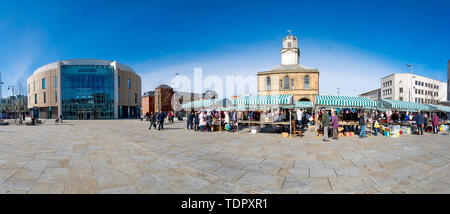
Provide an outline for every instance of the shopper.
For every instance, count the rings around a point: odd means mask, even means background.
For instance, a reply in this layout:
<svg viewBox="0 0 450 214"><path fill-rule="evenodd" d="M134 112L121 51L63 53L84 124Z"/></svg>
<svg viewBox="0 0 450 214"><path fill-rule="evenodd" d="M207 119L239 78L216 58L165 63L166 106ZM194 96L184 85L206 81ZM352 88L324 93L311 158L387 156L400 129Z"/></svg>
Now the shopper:
<svg viewBox="0 0 450 214"><path fill-rule="evenodd" d="M374 131L374 135L377 136L379 127L378 119L376 118L375 117L373 125Z"/></svg>
<svg viewBox="0 0 450 214"><path fill-rule="evenodd" d="M434 134L436 134L440 131L438 131L439 125L439 119L436 113L434 113L434 115L432 119L433 131Z"/></svg>
<svg viewBox="0 0 450 214"><path fill-rule="evenodd" d="M328 112L323 108L322 109L322 116L321 121L323 128L324 132L323 137L323 141L329 141L328 138L328 132L330 125L330 120Z"/></svg>
<svg viewBox="0 0 450 214"><path fill-rule="evenodd" d="M302 126L303 112L301 109L297 109L296 113L297 123L300 127Z"/></svg>
<svg viewBox="0 0 450 214"><path fill-rule="evenodd" d="M202 111L199 115L199 121L200 131L203 132L204 132L207 124L206 121L206 112Z"/></svg>
<svg viewBox="0 0 450 214"><path fill-rule="evenodd" d="M157 117L157 113L154 113L150 115L150 125L149 129L151 129L153 127L155 130L156 128L156 123Z"/></svg>
<svg viewBox="0 0 450 214"><path fill-rule="evenodd" d="M157 118L158 118L158 130L161 130L159 131L163 130L164 127L163 127L165 116L165 114L164 113L160 111Z"/></svg>
<svg viewBox="0 0 450 214"><path fill-rule="evenodd" d="M416 122L417 128L418 128L417 133L419 135L423 135L423 124L424 118L421 112L419 111L417 115L414 117Z"/></svg>
<svg viewBox="0 0 450 214"><path fill-rule="evenodd" d="M194 131L198 131L199 129L199 116L198 112L196 112L193 117L194 129Z"/></svg>
<svg viewBox="0 0 450 214"><path fill-rule="evenodd" d="M212 123L212 116L211 112L208 111L206 115L206 131L209 132L211 131Z"/></svg>
<svg viewBox="0 0 450 214"><path fill-rule="evenodd" d="M333 133L333 138L334 140L338 140L338 130L339 122L335 112L332 112L332 118L331 125Z"/></svg>
<svg viewBox="0 0 450 214"><path fill-rule="evenodd" d="M230 123L230 119L229 112L225 111L224 113L225 117L224 122L225 124L229 124Z"/></svg>
<svg viewBox="0 0 450 214"><path fill-rule="evenodd" d="M366 116L366 112L363 112L360 117L359 120L359 124L361 128L360 130L360 134L359 138L367 138L365 130L366 130L366 123L367 121Z"/></svg>
<svg viewBox="0 0 450 214"><path fill-rule="evenodd" d="M192 110L188 115L187 120L187 130L191 130L192 129L193 119L194 115Z"/></svg>

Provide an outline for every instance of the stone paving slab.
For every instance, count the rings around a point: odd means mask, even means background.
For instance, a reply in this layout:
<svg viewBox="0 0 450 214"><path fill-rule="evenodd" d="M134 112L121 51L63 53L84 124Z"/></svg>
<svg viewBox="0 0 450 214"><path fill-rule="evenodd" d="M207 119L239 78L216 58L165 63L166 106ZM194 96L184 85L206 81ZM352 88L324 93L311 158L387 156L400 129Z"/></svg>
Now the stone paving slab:
<svg viewBox="0 0 450 214"><path fill-rule="evenodd" d="M2 127L0 138L0 193L47 193L95 193L115 194L134 193L222 193L229 194L248 193L450 193L450 136L426 134L422 136L407 135L396 138L388 138L381 136L359 139L355 137L343 137L337 141L323 142L319 139L314 138L314 133L306 132L304 137L283 138L278 134L259 133L255 135L243 132L239 134L226 132L202 133L185 130L185 124L180 122L164 125L168 128L163 131L148 130L148 124L137 120L111 121L67 121L63 124L45 124L34 127L13 125Z"/></svg>

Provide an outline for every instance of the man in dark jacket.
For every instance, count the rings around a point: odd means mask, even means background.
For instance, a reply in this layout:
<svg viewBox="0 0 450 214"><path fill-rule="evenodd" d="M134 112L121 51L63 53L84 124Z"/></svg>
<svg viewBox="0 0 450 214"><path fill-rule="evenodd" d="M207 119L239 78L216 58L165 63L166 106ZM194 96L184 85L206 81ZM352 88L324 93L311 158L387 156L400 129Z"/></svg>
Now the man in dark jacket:
<svg viewBox="0 0 450 214"><path fill-rule="evenodd" d="M414 118L417 125L418 130L417 133L419 135L423 135L423 124L424 118L421 112L418 112L418 113Z"/></svg>
<svg viewBox="0 0 450 214"><path fill-rule="evenodd" d="M194 130L194 131L198 131L199 125L199 117L198 113L195 113L193 116Z"/></svg>
<svg viewBox="0 0 450 214"><path fill-rule="evenodd" d="M149 116L150 118L149 117L150 122L150 126L149 128L150 130L153 126L154 129L156 129L156 118L157 120L156 115L158 113L154 113Z"/></svg>
<svg viewBox="0 0 450 214"><path fill-rule="evenodd" d="M301 128L304 133L305 128L307 128L307 123L308 123L305 110L302 110L303 112L301 120L302 122Z"/></svg>
<svg viewBox="0 0 450 214"><path fill-rule="evenodd" d="M323 137L323 141L329 141L328 138L328 131L330 127L330 120L328 112L323 108L322 109L322 116L321 121L324 131Z"/></svg>
<svg viewBox="0 0 450 214"><path fill-rule="evenodd" d="M164 122L165 114L160 111L158 115L158 130L163 130L163 126Z"/></svg>
<svg viewBox="0 0 450 214"><path fill-rule="evenodd" d="M187 121L187 130L191 130L193 127L192 128L193 119L194 115L193 117L193 111L192 111L188 114Z"/></svg>

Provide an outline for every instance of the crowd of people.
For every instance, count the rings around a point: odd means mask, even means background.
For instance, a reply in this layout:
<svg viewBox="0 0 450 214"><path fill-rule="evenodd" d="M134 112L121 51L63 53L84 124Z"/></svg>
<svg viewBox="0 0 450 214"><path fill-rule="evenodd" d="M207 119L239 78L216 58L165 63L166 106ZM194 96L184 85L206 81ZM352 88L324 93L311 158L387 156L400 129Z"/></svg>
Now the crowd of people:
<svg viewBox="0 0 450 214"><path fill-rule="evenodd" d="M360 138L367 138L367 132L366 127L370 127L370 133L377 136L380 131L380 125L396 125L405 123L409 123L413 133L421 135L426 131L436 134L440 131L439 127L442 120L447 120L446 115L439 117L437 113L433 113L432 117L428 119L428 115L421 112L410 113L394 111L392 112L386 112L350 109L338 109L329 111L322 108L318 116L318 121L322 122L318 128L323 131L323 141L329 141L329 137L337 141L340 131L358 133ZM316 116L315 113L308 114L305 110L299 109L293 111L278 109L271 112L270 110L266 111L208 111L204 110L198 111L192 111L186 114L186 129L195 131L206 132L211 132L214 126L220 126L229 131L237 127L238 121L251 120L256 121L260 120L263 121L266 117L270 117L274 122L285 121L295 121L295 128L304 132L310 124L314 125ZM173 111L167 113L160 111L152 114L147 113L145 117L150 123L149 129L164 130L164 122L166 118L173 124L175 115ZM339 121L353 121L352 124L343 125L343 130L339 130ZM178 120L182 121L184 116L184 112L178 112L177 116Z"/></svg>
<svg viewBox="0 0 450 214"><path fill-rule="evenodd" d="M343 111L331 110L331 117L326 109L322 108L319 114L319 121L322 123L319 129L323 130L323 141L329 141L329 131L331 128L332 134L332 139L338 140L339 121L357 121L358 126L352 125L343 125L343 130L348 131L359 132L359 138L367 138L366 127L370 127L373 135L377 136L379 132L380 124L393 125L408 123L412 129L412 132L418 135L423 135L424 129L436 135L439 131L440 122L447 119L444 114L440 119L437 113L433 113L431 120L428 118L428 114L425 114L419 111L415 113L411 113L394 111L390 114L378 111L372 111L369 115L369 111L362 110L358 111L347 109ZM429 126L429 121L431 122L431 126Z"/></svg>
<svg viewBox="0 0 450 214"><path fill-rule="evenodd" d="M169 122L173 123L174 121L174 115L173 111L166 113L159 111L160 112L150 113L147 112L145 116L146 118L150 123L150 125L148 129L152 129L153 127L156 131L156 129L160 131L164 130L164 121L167 116Z"/></svg>

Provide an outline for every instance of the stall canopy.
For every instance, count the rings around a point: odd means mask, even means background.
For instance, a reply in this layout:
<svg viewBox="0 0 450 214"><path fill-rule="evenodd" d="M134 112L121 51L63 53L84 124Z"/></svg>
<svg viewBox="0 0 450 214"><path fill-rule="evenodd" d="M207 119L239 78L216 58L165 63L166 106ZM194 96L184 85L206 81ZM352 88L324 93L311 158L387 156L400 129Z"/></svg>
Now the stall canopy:
<svg viewBox="0 0 450 214"><path fill-rule="evenodd" d="M450 106L436 105L432 104L428 104L428 106L429 106L435 111L446 112L450 112Z"/></svg>
<svg viewBox="0 0 450 214"><path fill-rule="evenodd" d="M297 101L295 104L295 108L311 108L313 107L313 103L310 101Z"/></svg>
<svg viewBox="0 0 450 214"><path fill-rule="evenodd" d="M181 105L182 108L185 109L190 109L194 108L195 109L199 109L204 108L210 106L219 101L221 100L219 99L206 99L204 100L197 100L187 103Z"/></svg>
<svg viewBox="0 0 450 214"><path fill-rule="evenodd" d="M217 101L208 106L206 106L207 108L216 109L232 109L233 107L233 103L230 99L226 98L222 99L217 99Z"/></svg>
<svg viewBox="0 0 450 214"><path fill-rule="evenodd" d="M429 106L423 104L410 102L404 101L393 100L381 99L380 103L380 107L382 108L386 108L395 110L406 111L428 111L433 110L433 108Z"/></svg>
<svg viewBox="0 0 450 214"><path fill-rule="evenodd" d="M232 101L237 106L272 106L289 105L293 105L293 96L291 95L261 95L257 96L242 96Z"/></svg>
<svg viewBox="0 0 450 214"><path fill-rule="evenodd" d="M317 95L316 98L315 104L316 106L327 107L357 107L364 108L371 107L376 108L377 104L378 103L366 97L349 96L337 95Z"/></svg>
<svg viewBox="0 0 450 214"><path fill-rule="evenodd" d="M298 108L302 109L313 108L313 103L310 101L298 101L293 105L286 105L281 108L290 109Z"/></svg>

